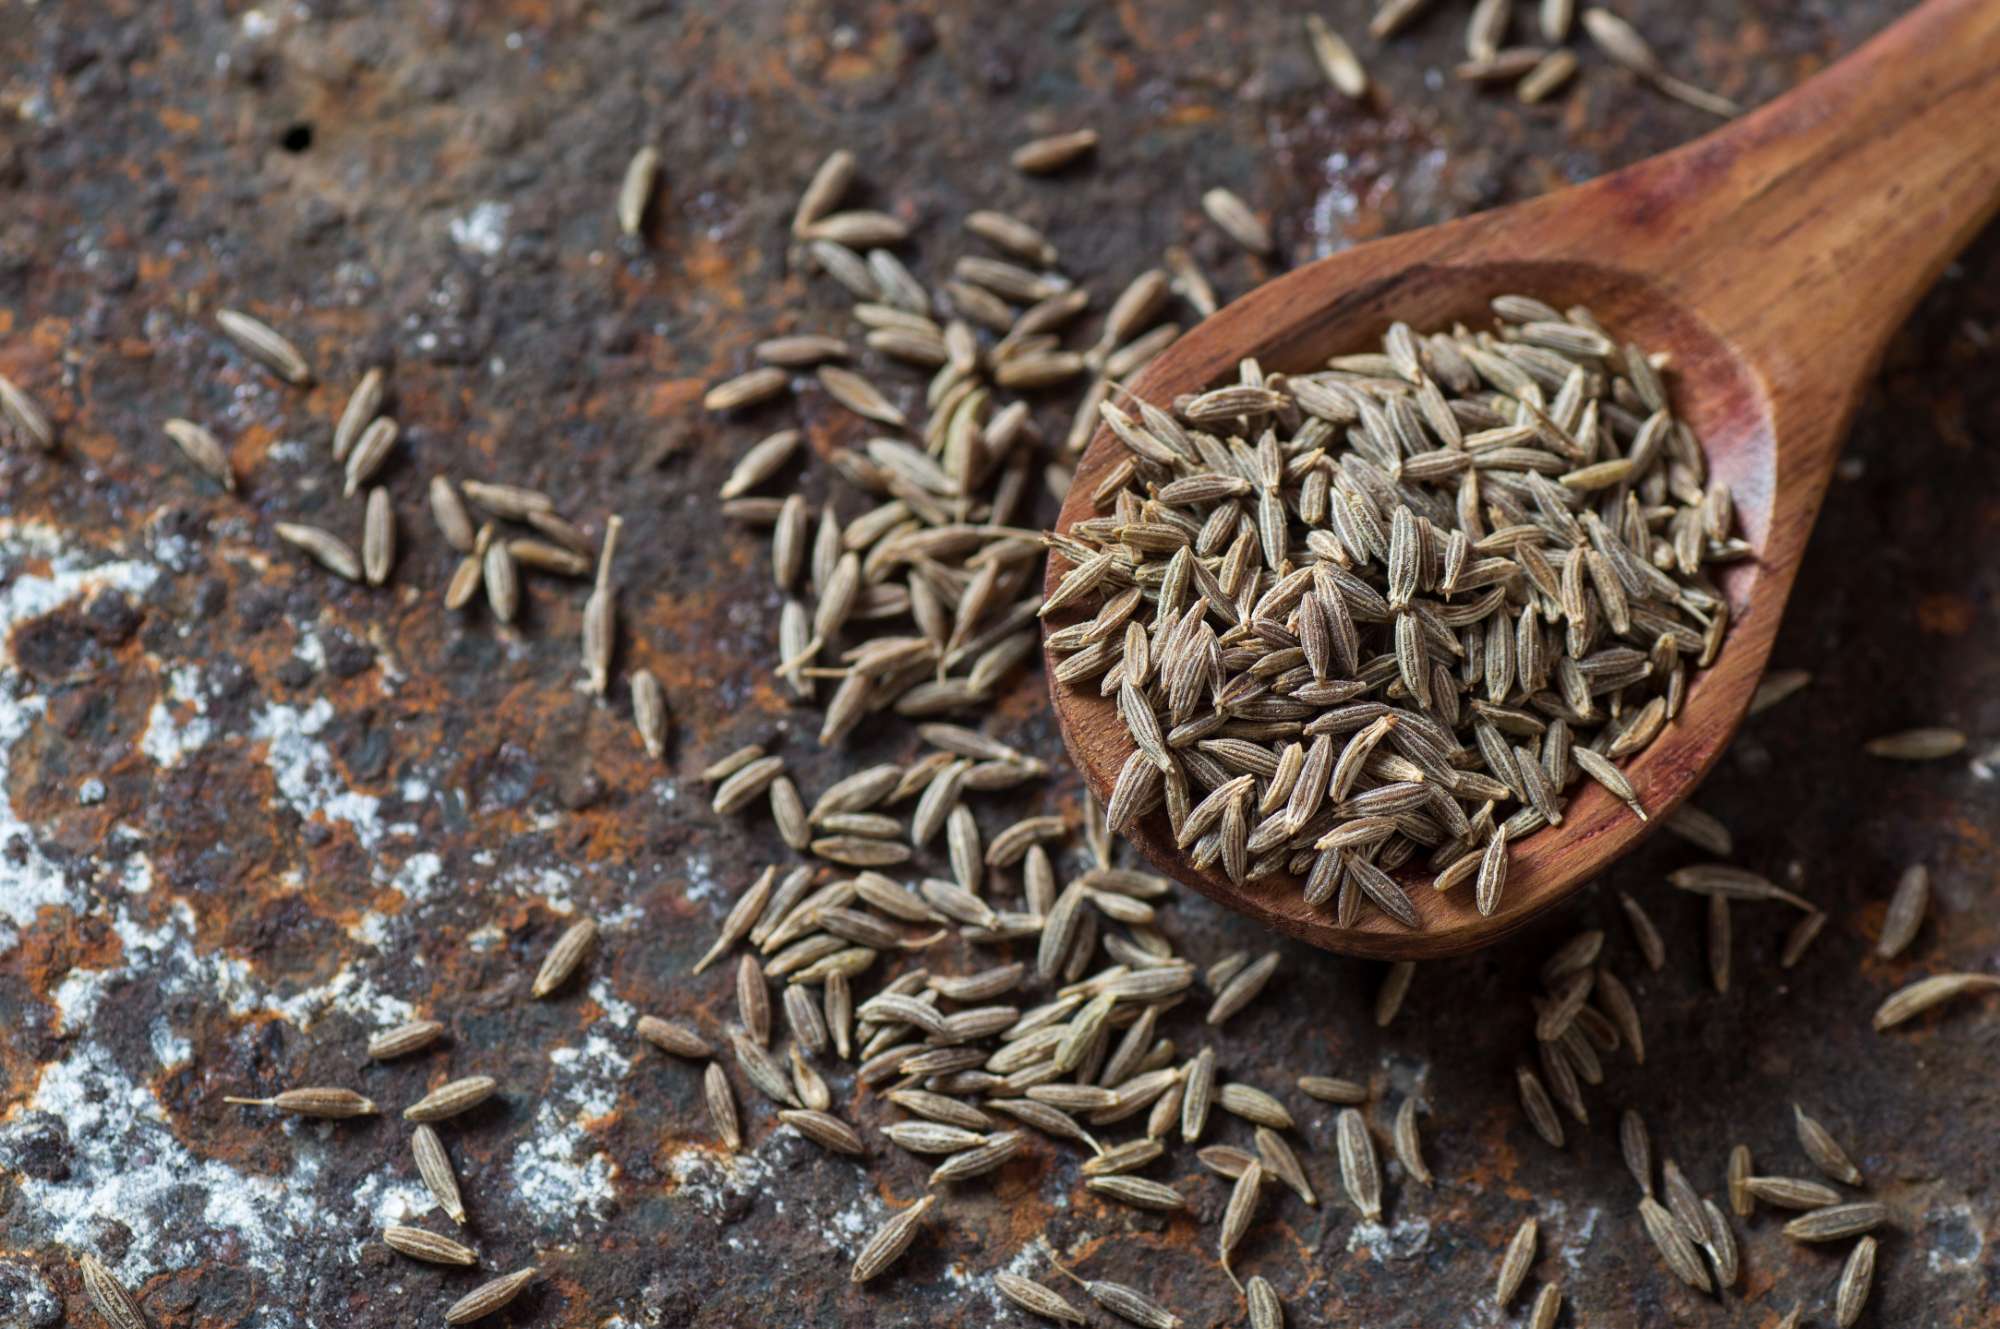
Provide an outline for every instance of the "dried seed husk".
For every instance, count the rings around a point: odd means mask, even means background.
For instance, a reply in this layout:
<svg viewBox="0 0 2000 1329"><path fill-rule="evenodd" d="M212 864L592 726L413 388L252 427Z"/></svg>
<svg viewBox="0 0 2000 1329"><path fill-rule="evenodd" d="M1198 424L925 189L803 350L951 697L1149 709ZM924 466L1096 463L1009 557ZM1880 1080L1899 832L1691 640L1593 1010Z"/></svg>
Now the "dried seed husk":
<svg viewBox="0 0 2000 1329"><path fill-rule="evenodd" d="M792 235L803 238L810 226L835 207L850 186L856 170L856 157L847 149L836 149L824 159L802 193L791 224Z"/></svg>
<svg viewBox="0 0 2000 1329"><path fill-rule="evenodd" d="M1297 1082L1299 1089L1311 1097L1326 1102L1345 1105L1366 1103L1370 1094L1367 1086L1359 1082L1331 1077L1315 1076L1301 1076Z"/></svg>
<svg viewBox="0 0 2000 1329"><path fill-rule="evenodd" d="M629 160L621 181L616 204L616 217L621 233L634 238L640 234L648 207L655 191L660 170L660 153L650 145L640 147Z"/></svg>
<svg viewBox="0 0 2000 1329"><path fill-rule="evenodd" d="M1267 1175L1281 1180L1295 1192L1303 1203L1317 1208L1317 1196L1295 1153L1284 1139L1268 1126L1256 1126L1254 1134L1259 1158Z"/></svg>
<svg viewBox="0 0 2000 1329"><path fill-rule="evenodd" d="M633 672L629 682L634 722L648 755L657 761L663 757L667 728L667 710L664 691L655 675L649 670L643 668Z"/></svg>
<svg viewBox="0 0 2000 1329"><path fill-rule="evenodd" d="M379 415L385 392L385 374L380 367L368 369L351 393L336 424L332 439L332 457L337 462L343 462L365 430Z"/></svg>
<svg viewBox="0 0 2000 1329"><path fill-rule="evenodd" d="M214 434L203 426L184 419L173 418L167 420L162 427L179 449L198 469L232 493L237 489L236 480L225 450ZM359 580L358 572L352 579Z"/></svg>
<svg viewBox="0 0 2000 1329"><path fill-rule="evenodd" d="M1081 1325L1087 1323L1087 1317L1059 1295L1033 1280L1002 1271L993 1276L994 1285L1007 1299L1032 1313L1060 1323Z"/></svg>
<svg viewBox="0 0 2000 1329"><path fill-rule="evenodd" d="M547 955L532 984L531 995L537 999L549 996L572 977L595 942L598 929L594 920L582 919L567 928Z"/></svg>
<svg viewBox="0 0 2000 1329"><path fill-rule="evenodd" d="M742 1142L739 1120L734 1094L720 1062L710 1061L704 1071L704 1099L709 1116L727 1148L733 1152L741 1148Z"/></svg>
<svg viewBox="0 0 2000 1329"><path fill-rule="evenodd" d="M462 482L463 494L495 517L528 522L534 514L553 512L554 500L541 491L517 485L468 479Z"/></svg>
<svg viewBox="0 0 2000 1329"><path fill-rule="evenodd" d="M351 497L382 469L399 436L399 427L392 417L379 417L367 424L346 457L344 469L344 495Z"/></svg>
<svg viewBox="0 0 2000 1329"><path fill-rule="evenodd" d="M1104 1195L1136 1208L1162 1212L1177 1211L1186 1208L1186 1200L1176 1189L1163 1183L1126 1175L1108 1175L1088 1178L1085 1183L1086 1189Z"/></svg>
<svg viewBox="0 0 2000 1329"><path fill-rule="evenodd" d="M738 1067L758 1090L778 1106L795 1108L800 1106L787 1075L764 1048L745 1033L740 1031L731 1033L731 1045Z"/></svg>
<svg viewBox="0 0 2000 1329"><path fill-rule="evenodd" d="M1643 1225L1670 1272L1687 1284L1705 1292L1712 1287L1709 1272L1698 1251L1666 1208L1650 1197L1641 1197L1639 1209Z"/></svg>
<svg viewBox="0 0 2000 1329"><path fill-rule="evenodd" d="M1233 1114L1254 1123L1280 1129L1291 1129L1294 1123L1289 1111L1274 1097L1262 1090L1246 1084L1232 1083L1217 1087L1214 1100L1216 1105Z"/></svg>
<svg viewBox="0 0 2000 1329"><path fill-rule="evenodd" d="M1622 1157L1634 1179L1646 1197L1652 1197L1654 1193L1650 1136L1643 1119L1635 1109L1626 1108L1620 1117L1620 1144Z"/></svg>
<svg viewBox="0 0 2000 1329"><path fill-rule="evenodd" d="M1059 170L1095 148L1098 138L1097 132L1088 128L1034 139L1014 149L1010 155L1010 163L1018 170L1028 174L1045 174Z"/></svg>
<svg viewBox="0 0 2000 1329"><path fill-rule="evenodd" d="M780 1120L822 1147L834 1152L854 1156L862 1156L867 1153L862 1139L852 1126L822 1110L798 1109L781 1109L777 1114Z"/></svg>
<svg viewBox="0 0 2000 1329"><path fill-rule="evenodd" d="M1840 1240L1869 1231L1885 1222L1887 1218L1887 1207L1880 1202L1864 1201L1836 1205L1811 1211L1787 1223L1783 1229L1786 1236L1801 1242L1818 1242Z"/></svg>
<svg viewBox="0 0 2000 1329"><path fill-rule="evenodd" d="M1859 1319L1871 1292L1877 1251L1877 1239L1871 1235L1862 1237L1851 1252L1842 1272L1836 1291L1836 1323L1843 1329L1850 1329Z"/></svg>
<svg viewBox="0 0 2000 1329"><path fill-rule="evenodd" d="M1268 228L1239 196L1224 188L1212 188L1201 196L1202 207L1212 221L1241 246L1257 255L1270 255L1273 244Z"/></svg>
<svg viewBox="0 0 2000 1329"><path fill-rule="evenodd" d="M231 1096L224 1096L224 1103L251 1106L266 1106L289 1114L329 1119L342 1119L375 1114L380 1110L373 1100L354 1091L342 1088L308 1087L284 1091L270 1098L263 1099Z"/></svg>
<svg viewBox="0 0 2000 1329"><path fill-rule="evenodd" d="M420 1177L440 1207L453 1221L462 1225L466 1220L466 1212L454 1172L441 1140L433 1127L420 1123L412 1133L412 1151Z"/></svg>
<svg viewBox="0 0 2000 1329"><path fill-rule="evenodd" d="M457 1325L476 1321L500 1310L515 1300L524 1289L539 1276L539 1269L530 1266L483 1284L454 1303L444 1312L446 1325Z"/></svg>
<svg viewBox="0 0 2000 1329"><path fill-rule="evenodd" d="M296 385L306 385L312 381L312 373L304 357L292 343L262 321L236 310L224 308L217 310L215 317L218 325L237 345L270 368L286 381Z"/></svg>
<svg viewBox="0 0 2000 1329"><path fill-rule="evenodd" d="M1903 731L1869 740L1863 747L1868 754L1880 758L1910 761L1932 760L1954 755L1965 748L1967 739L1963 732L1949 727L1929 727Z"/></svg>
<svg viewBox="0 0 2000 1329"><path fill-rule="evenodd" d="M1553 1284L1544 1284L1538 1291L1529 1316L1529 1329L1552 1329L1561 1308L1561 1296L1559 1288Z"/></svg>
<svg viewBox="0 0 2000 1329"><path fill-rule="evenodd" d="M386 583L395 561L395 531L394 514L386 489L378 486L371 490L365 506L362 563L365 578L369 584L378 586Z"/></svg>
<svg viewBox="0 0 2000 1329"><path fill-rule="evenodd" d="M1564 1130L1546 1090L1539 1077L1526 1065L1517 1066L1517 1087L1522 1104L1531 1125L1540 1136L1553 1147L1562 1148L1564 1143Z"/></svg>
<svg viewBox="0 0 2000 1329"><path fill-rule="evenodd" d="M1739 1217L1749 1217L1755 1212L1755 1195L1748 1187L1747 1182L1753 1171L1752 1155L1748 1145L1733 1146L1728 1158L1727 1168L1728 1190L1731 1211Z"/></svg>
<svg viewBox="0 0 2000 1329"><path fill-rule="evenodd" d="M363 580L362 558L345 542L321 528L301 524L280 522L274 524L273 531L282 540L306 552L326 569L347 580L357 582Z"/></svg>
<svg viewBox="0 0 2000 1329"><path fill-rule="evenodd" d="M986 1143L954 1155L930 1174L930 1183L934 1185L949 1181L960 1181L982 1176L999 1168L1019 1154L1026 1139L1020 1132L1010 1131L991 1136Z"/></svg>
<svg viewBox="0 0 2000 1329"><path fill-rule="evenodd" d="M1787 1210L1808 1211L1830 1207L1841 1203L1841 1192L1825 1183L1805 1178L1746 1175L1740 1185L1746 1199L1755 1199Z"/></svg>
<svg viewBox="0 0 2000 1329"><path fill-rule="evenodd" d="M1405 1098L1398 1110L1394 1131L1394 1143L1397 1155L1405 1170L1413 1179L1427 1186L1433 1184L1433 1175L1423 1159L1417 1117L1417 1106L1415 1098Z"/></svg>
<svg viewBox="0 0 2000 1329"><path fill-rule="evenodd" d="M1254 1275L1244 1283L1250 1329L1284 1329L1285 1318L1282 1303L1272 1285L1261 1276Z"/></svg>
<svg viewBox="0 0 2000 1329"><path fill-rule="evenodd" d="M1361 1113L1356 1108L1345 1108L1339 1115L1337 1125L1339 1153L1343 1182L1350 1199L1370 1222L1379 1222L1381 1218L1381 1184L1374 1146Z"/></svg>
<svg viewBox="0 0 2000 1329"><path fill-rule="evenodd" d="M1330 83L1344 95L1357 101L1365 97L1368 87L1368 78L1365 70L1349 44L1337 34L1315 13L1305 18L1308 39L1321 70Z"/></svg>
<svg viewBox="0 0 2000 1329"><path fill-rule="evenodd" d="M1850 1185L1862 1185L1862 1173L1822 1124L1794 1104L1794 1119L1797 1136L1802 1147L1814 1165L1827 1176Z"/></svg>
<svg viewBox="0 0 2000 1329"><path fill-rule="evenodd" d="M711 387L703 397L703 409L719 413L742 409L771 399L788 389L790 379L788 372L780 367L766 366L749 371Z"/></svg>
<svg viewBox="0 0 2000 1329"><path fill-rule="evenodd" d="M2000 990L2000 976L1971 973L1947 973L1921 979L1896 991L1878 1007L1873 1017L1874 1029L1881 1031L1902 1023L1925 1011L1969 993Z"/></svg>
<svg viewBox="0 0 2000 1329"><path fill-rule="evenodd" d="M390 1223L383 1228L383 1242L400 1253L427 1262L470 1267L477 1263L477 1257L471 1249L458 1242L418 1227Z"/></svg>
<svg viewBox="0 0 2000 1329"><path fill-rule="evenodd" d="M511 624L517 615L520 601L520 589L518 568L505 542L494 540L487 543L484 550L481 572L489 607L496 620L504 624Z"/></svg>
<svg viewBox="0 0 2000 1329"><path fill-rule="evenodd" d="M1666 960L1664 941L1649 916L1642 907L1629 893L1620 892L1620 903L1631 927L1635 941L1650 970L1658 972L1664 968Z"/></svg>
<svg viewBox="0 0 2000 1329"><path fill-rule="evenodd" d="M1219 1258L1225 1269L1229 1269L1232 1254L1253 1221L1261 1194L1264 1172L1261 1163L1253 1159L1246 1163L1238 1175L1223 1215L1219 1240Z"/></svg>
<svg viewBox="0 0 2000 1329"><path fill-rule="evenodd" d="M0 422L5 422L32 447L45 452L53 450L56 441L53 427L44 411L26 392L4 375L0 375Z"/></svg>
<svg viewBox="0 0 2000 1329"><path fill-rule="evenodd" d="M491 1097L498 1087L493 1077L476 1075L454 1080L438 1087L404 1110L404 1118L413 1122L429 1123L462 1114Z"/></svg>
<svg viewBox="0 0 2000 1329"><path fill-rule="evenodd" d="M368 1041L367 1056L374 1060L386 1060L410 1054L432 1046L443 1036L445 1026L436 1020L412 1020L376 1035Z"/></svg>
<svg viewBox="0 0 2000 1329"><path fill-rule="evenodd" d="M1538 1221L1531 1215L1522 1221L1510 1240L1496 1277L1495 1303L1504 1309L1520 1289L1535 1258L1538 1234Z"/></svg>
<svg viewBox="0 0 2000 1329"><path fill-rule="evenodd" d="M109 1271L95 1256L87 1253L80 1256L78 1263L81 1284L97 1311L113 1329L150 1329L150 1323L138 1301Z"/></svg>
<svg viewBox="0 0 2000 1329"><path fill-rule="evenodd" d="M1928 868L1921 864L1914 864L1901 874L1885 915L1881 932L1875 947L1876 956L1883 959L1893 958L1912 942L1922 927L1930 896Z"/></svg>

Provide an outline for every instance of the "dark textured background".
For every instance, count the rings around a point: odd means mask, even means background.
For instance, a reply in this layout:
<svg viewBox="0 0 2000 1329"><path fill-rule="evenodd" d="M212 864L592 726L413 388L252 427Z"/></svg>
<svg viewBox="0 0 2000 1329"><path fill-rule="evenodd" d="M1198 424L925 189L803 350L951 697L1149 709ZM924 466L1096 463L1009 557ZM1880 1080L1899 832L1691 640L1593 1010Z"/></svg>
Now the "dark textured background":
<svg viewBox="0 0 2000 1329"><path fill-rule="evenodd" d="M399 1106L451 1071L498 1074L506 1096L448 1131L487 1266L547 1269L511 1321L555 1326L1012 1324L983 1281L1039 1234L1090 1273L1152 1288L1198 1326L1242 1317L1211 1256L1224 1190L1181 1150L1151 1174L1185 1181L1200 1219L1151 1220L1080 1195L1072 1150L1049 1148L950 1198L915 1254L870 1293L845 1278L859 1240L921 1190L923 1167L882 1147L869 1170L821 1154L748 1104L751 1152L730 1162L711 1143L694 1073L634 1044L634 1010L726 1019L729 976L681 977L733 896L774 850L766 819L712 817L693 772L744 740L777 741L811 793L832 777L767 675L774 610L760 538L721 526L710 495L758 426L705 420L692 403L773 328L843 330L836 293L785 270L783 231L799 184L835 144L860 154L867 201L918 223L912 263L927 276L961 249L956 217L995 204L1041 222L1104 296L1173 241L1192 243L1230 294L1264 275L1200 221L1199 191L1226 183L1268 214L1290 262L1589 177L1705 132L1711 119L1642 91L1591 51L1571 94L1534 110L1453 83L1460 16L1442 9L1386 48L1360 43L1379 85L1365 108L1331 95L1306 57L1295 6L550 3L44 4L0 8L0 363L58 419L60 452L0 454L0 1325L90 1324L68 1251L97 1250L167 1327L428 1324L474 1277L407 1263L369 1238L422 1197L399 1120L289 1125L219 1098L302 1083L350 1083ZM1672 1284L1640 1233L1614 1130L1628 1104L1706 1191L1740 1140L1772 1171L1804 1171L1788 1120L1795 1099L1835 1127L1894 1210L1868 1325L1993 1324L2000 1003L1971 1003L1882 1038L1866 1022L1883 993L1922 972L2000 963L1994 846L2000 399L2000 237L1985 235L1898 336L1833 485L1775 660L1815 671L1812 689L1752 723L1697 800L1735 828L1742 862L1797 884L1833 917L1797 971L1776 968L1788 910L1739 907L1735 990L1717 997L1700 965L1702 907L1659 882L1694 850L1657 842L1518 947L1423 969L1390 1031L1368 1018L1381 968L1287 949L1282 981L1228 1031L1225 1072L1283 1092L1299 1113L1321 1208L1274 1198L1238 1259L1283 1292L1293 1324L1500 1325L1488 1291L1500 1248L1523 1215L1542 1217L1541 1277L1563 1282L1566 1324L1771 1325L1797 1300L1824 1325L1841 1253L1791 1246L1767 1213L1743 1225L1746 1277L1720 1304ZM577 688L579 588L535 578L518 632L438 607L453 560L422 511L422 485L437 470L547 485L588 526L623 512L621 665L648 664L666 682L676 729L665 770L633 742L622 687L603 705ZM1532 1039L1524 992L1547 948L1579 925L1604 926L1648 1023L1647 1065L1617 1059L1567 1152L1549 1151L1520 1120L1510 1068ZM1864 41L1903 4L1623 3L1679 72L1755 105ZM405 440L387 474L404 536L392 589L344 587L274 541L283 518L359 529L324 450L347 387L372 363L388 364ZM1418 1092L1435 1189L1391 1175L1387 1228L1358 1226L1331 1165L1331 1112L1289 1088L1301 1071L1370 1078L1377 1125ZM322 386L285 389L213 334L218 304L262 314L306 348ZM1936 914L1906 958L1883 965L1868 952L1897 870L1919 858L1936 874ZM576 909L607 925L587 983L549 1004L525 1001L527 975ZM1030 134L1088 122L1105 135L1094 164L1051 183L1011 174L1004 150ZM1915 723L1954 723L1976 736L1967 755L1917 768L1869 762L1862 739ZM643 247L617 241L610 206L626 158L650 140L666 167ZM193 475L156 426L177 413L212 423L244 480L235 500ZM379 1068L360 1061L366 1034L414 1009L451 1022L450 1050ZM1166 924L1202 962L1263 938L1192 898ZM1641 892L1666 931L1673 964L1641 977L1615 889ZM1052 753L1037 680L1023 680L992 725ZM813 398L804 417L820 449L856 430ZM1320 7L1358 34L1359 4ZM907 754L900 729L862 746Z"/></svg>

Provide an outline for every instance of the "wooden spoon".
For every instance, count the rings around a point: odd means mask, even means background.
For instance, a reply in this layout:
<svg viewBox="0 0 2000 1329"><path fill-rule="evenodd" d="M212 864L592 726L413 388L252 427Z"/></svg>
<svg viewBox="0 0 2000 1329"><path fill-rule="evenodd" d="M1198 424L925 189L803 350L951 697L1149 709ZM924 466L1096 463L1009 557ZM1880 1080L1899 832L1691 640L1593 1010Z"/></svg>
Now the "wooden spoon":
<svg viewBox="0 0 2000 1329"><path fill-rule="evenodd" d="M1484 918L1471 907L1469 886L1444 897L1419 873L1406 881L1423 925L1410 931L1370 908L1352 929L1302 902L1300 881L1281 874L1236 886L1219 873L1198 871L1177 850L1163 811L1137 820L1127 834L1160 869L1230 907L1330 951L1413 960L1470 951L1516 930L1594 877L1685 797L1729 744L1762 672L1840 444L1888 341L1922 293L2000 205L2000 0L1932 0L1843 61L1775 102L1683 147L1580 187L1337 253L1265 284L1199 325L1142 374L1131 390L1156 405L1234 378L1239 359L1254 356L1267 371L1313 371L1334 354L1374 349L1393 320L1421 330L1487 322L1490 297L1516 291L1561 307L1587 305L1618 338L1671 354L1675 408L1705 443L1712 472L1731 488L1742 532L1758 555L1723 575L1733 622L1718 660L1692 678L1682 717L1624 768L1653 819L1643 823L1591 782L1575 785L1563 823L1526 837L1514 851L1500 909ZM1051 685L1064 738L1094 794L1105 801L1133 742L1098 690ZM1058 528L1096 514L1089 496L1126 450L1101 428L1079 464ZM1052 556L1049 589L1071 565Z"/></svg>

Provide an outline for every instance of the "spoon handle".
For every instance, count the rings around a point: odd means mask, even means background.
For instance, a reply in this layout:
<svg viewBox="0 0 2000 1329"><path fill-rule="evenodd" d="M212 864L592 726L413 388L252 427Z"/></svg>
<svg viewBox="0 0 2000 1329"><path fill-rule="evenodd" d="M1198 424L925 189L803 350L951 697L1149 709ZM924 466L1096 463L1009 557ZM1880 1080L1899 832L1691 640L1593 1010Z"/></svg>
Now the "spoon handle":
<svg viewBox="0 0 2000 1329"><path fill-rule="evenodd" d="M1711 136L1602 182L1609 195L1625 194L1628 219L1654 210L1659 224L1634 226L1658 246L1651 266L1682 302L1708 312L1725 340L1775 381L1847 396L1829 413L1845 421L1892 334L1946 265L2000 208L2000 0L1930 0L1833 68ZM1830 450L1838 445L1837 429L1819 441Z"/></svg>

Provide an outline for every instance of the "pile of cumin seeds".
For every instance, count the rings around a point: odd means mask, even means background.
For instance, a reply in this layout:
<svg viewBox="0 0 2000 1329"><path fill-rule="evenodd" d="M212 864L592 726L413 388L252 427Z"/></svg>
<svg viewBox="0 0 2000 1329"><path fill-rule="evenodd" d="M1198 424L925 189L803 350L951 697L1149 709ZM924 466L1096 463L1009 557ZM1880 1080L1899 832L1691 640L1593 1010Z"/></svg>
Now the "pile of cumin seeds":
<svg viewBox="0 0 2000 1329"><path fill-rule="evenodd" d="M1321 1202L1299 1164L1301 1107L1232 1073L1225 1026L1271 982L1278 957L1226 956L1201 971L1165 930L1172 883L1124 865L1100 808L1063 809L1036 792L1049 764L969 725L1035 655L1043 531L1024 526L1039 469L1051 503L1067 492L1067 463L1095 431L1098 405L1178 335L1176 296L1198 317L1214 307L1214 288L1184 254L1166 254L1088 318L1094 295L1061 270L1058 250L1030 221L986 208L964 219L972 242L934 291L895 254L908 238L877 215L838 211L858 164L837 152L808 185L794 228L801 255L852 298L853 329L799 331L755 345L753 368L710 391L710 410L754 413L767 435L745 452L722 487L728 515L772 530L772 578L783 597L773 666L795 701L823 709L822 746L915 737L913 753L858 767L823 789L799 789L785 755L754 743L707 765L718 815L769 816L793 862L773 862L738 898L696 972L729 955L743 1032L719 1039L690 1029L668 1050L703 1060L709 1110L729 1148L754 1147L765 1116L844 1158L900 1150L931 1171L921 1195L899 1186L885 1226L854 1255L853 1280L883 1284L922 1226L952 1223L952 1195L1037 1152L1077 1154L1077 1212L1094 1226L1125 1211L1199 1211L1188 1182L1156 1179L1173 1138L1214 1149L1212 1165L1239 1193L1222 1225L1218 1287L1269 1254L1246 1230L1285 1201L1258 1179L1280 1180L1305 1205ZM814 508L791 482L804 430L761 419L792 393L825 394L835 411L800 422L833 433L831 493ZM1078 1280L1101 1307L1161 1324L1182 1322L1125 1266L1114 1280ZM1041 1313L1081 1317L1056 1291L1012 1273L995 1291ZM1029 814L1004 825L987 819L987 800L1010 790ZM1055 400L1070 418L1066 435L1043 434L1035 407ZM1401 1150L1419 1150L1413 1107L1396 1135ZM914 369L931 377L921 398L896 381ZM1367 1215L1380 1211L1379 1182L1354 1201ZM1253 1279L1262 1309L1276 1304L1269 1281ZM841 411L865 421L857 444Z"/></svg>
<svg viewBox="0 0 2000 1329"><path fill-rule="evenodd" d="M1281 873L1301 878L1304 897L1351 927L1366 901L1407 927L1420 917L1393 871L1421 863L1439 891L1474 881L1474 907L1488 915L1500 906L1509 846L1562 818L1569 786L1588 777L1644 818L1648 814L1616 763L1648 746L1681 712L1689 671L1713 660L1730 620L1710 566L1747 556L1726 487L1709 483L1698 439L1674 413L1660 369L1639 346L1615 342L1586 308L1559 311L1527 295L1494 299L1495 328L1422 334L1395 323L1379 352L1336 356L1320 371L1283 375L1246 360L1237 381L1161 406L1104 402L1100 412L1129 454L1090 495L1097 514L1047 538L1065 574L1042 611L1071 617L1046 640L1063 656L1054 684L1113 698L1132 743L1107 809L1114 831L1161 807L1179 847L1236 882Z"/></svg>

